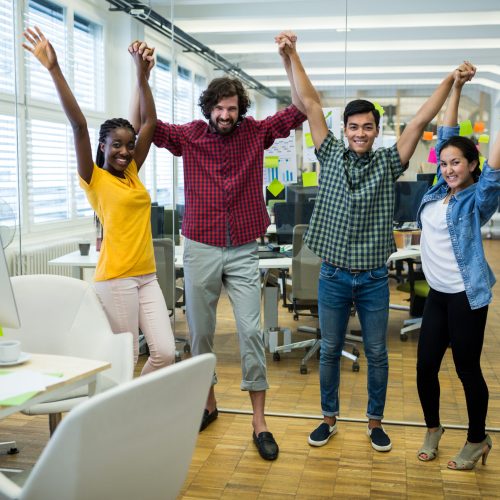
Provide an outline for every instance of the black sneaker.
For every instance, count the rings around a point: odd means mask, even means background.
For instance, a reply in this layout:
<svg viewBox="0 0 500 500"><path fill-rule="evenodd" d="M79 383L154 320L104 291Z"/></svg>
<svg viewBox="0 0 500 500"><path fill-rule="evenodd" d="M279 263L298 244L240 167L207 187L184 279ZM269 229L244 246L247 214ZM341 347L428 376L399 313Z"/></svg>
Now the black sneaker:
<svg viewBox="0 0 500 500"><path fill-rule="evenodd" d="M203 431L204 429L218 417L218 411L216 407L213 412L209 413L207 409L205 409L202 417L202 421L200 427L199 432Z"/></svg>
<svg viewBox="0 0 500 500"><path fill-rule="evenodd" d="M337 422L332 426L325 422L323 422L312 432L308 438L308 443L312 446L319 447L325 445L329 441L330 437L337 433Z"/></svg>
<svg viewBox="0 0 500 500"><path fill-rule="evenodd" d="M382 427L375 427L371 429L367 428L367 434L370 438L372 447L377 451L383 452L390 451L392 447L391 441L388 435L387 435Z"/></svg>

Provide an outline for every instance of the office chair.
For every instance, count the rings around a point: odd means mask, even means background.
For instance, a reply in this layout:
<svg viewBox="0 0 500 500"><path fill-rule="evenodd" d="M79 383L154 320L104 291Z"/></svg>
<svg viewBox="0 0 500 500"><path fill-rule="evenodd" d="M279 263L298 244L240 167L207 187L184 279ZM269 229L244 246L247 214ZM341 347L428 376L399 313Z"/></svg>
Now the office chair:
<svg viewBox="0 0 500 500"><path fill-rule="evenodd" d="M292 280L291 302L288 307L293 314L294 320L298 320L300 316L318 317L318 284L321 261L303 242L303 238L308 228L308 224L297 224L293 230ZM321 342L321 329L304 326L299 326L297 330L314 334L316 338L277 347L277 351L284 351L288 349L310 348L301 361L300 374L307 374L307 362L313 356L319 353ZM350 344L353 348L352 354L343 350L342 355L353 361L352 370L359 371L359 364L358 360L359 352L354 344L346 342L346 346Z"/></svg>
<svg viewBox="0 0 500 500"><path fill-rule="evenodd" d="M171 317L174 313L175 307L180 307L184 304L181 301L184 292L182 288L176 285L176 280L179 277L175 268L175 249L173 240L170 238L165 238L161 239L154 239L153 242L156 265L156 272L159 284L165 299L166 304ZM183 349L185 353L190 353L190 345L187 338L175 338L176 342L183 343ZM176 352L176 359L180 360L180 353Z"/></svg>
<svg viewBox="0 0 500 500"><path fill-rule="evenodd" d="M205 403L215 366L215 355L205 354L139 377L91 398L70 413L63 421L41 454L22 488L0 473L0 499L38 500L70 499L75 500L137 500L176 499L186 478L194 450Z"/></svg>
<svg viewBox="0 0 500 500"><path fill-rule="evenodd" d="M420 329L422 322L423 305L429 293L429 286L426 280L415 280L411 278L406 282L397 286L397 290L408 292L410 293L410 315L415 317L403 321L405 326L400 330L400 341L408 341L408 333L415 331Z"/></svg>
<svg viewBox="0 0 500 500"><path fill-rule="evenodd" d="M51 275L25 275L14 277L11 280L21 322L21 329L4 329L7 338L20 340L24 351L34 353L71 356L111 362L112 367L98 375L96 393L132 379L134 366L133 357L133 341L131 333L114 334L92 286L87 282L70 277ZM88 387L85 386L63 396L63 399L53 399L29 408L22 412L29 415L48 414L51 435L61 420L61 414L71 410L80 403L88 399Z"/></svg>

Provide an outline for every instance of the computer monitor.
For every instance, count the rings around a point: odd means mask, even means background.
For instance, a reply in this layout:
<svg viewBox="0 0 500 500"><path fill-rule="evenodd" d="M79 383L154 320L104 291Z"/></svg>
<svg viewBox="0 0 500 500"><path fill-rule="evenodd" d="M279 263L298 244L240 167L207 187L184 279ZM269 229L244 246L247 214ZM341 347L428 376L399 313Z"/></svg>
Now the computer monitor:
<svg viewBox="0 0 500 500"><path fill-rule="evenodd" d="M287 184L286 187L286 202L291 203L307 203L312 202L316 199L318 192L318 186L308 186L304 187L303 185L295 184Z"/></svg>
<svg viewBox="0 0 500 500"><path fill-rule="evenodd" d="M427 182L429 187L433 185L434 180L436 176L436 174L434 173L419 173L418 175L417 173L416 180L419 181L423 181Z"/></svg>
<svg viewBox="0 0 500 500"><path fill-rule="evenodd" d="M18 312L13 292L3 247L1 240L0 241L0 327L16 328L20 328L20 321Z"/></svg>
<svg viewBox="0 0 500 500"><path fill-rule="evenodd" d="M287 202L283 203L279 203L274 206L277 239L277 243L280 245L292 244L293 238L293 229L296 224L309 224L314 208L314 201L306 203L291 203Z"/></svg>
<svg viewBox="0 0 500 500"><path fill-rule="evenodd" d="M421 201L429 186L426 181L401 181L395 183L395 203L393 220L396 226L399 226L405 223L416 221L417 212Z"/></svg>
<svg viewBox="0 0 500 500"><path fill-rule="evenodd" d="M152 238L159 238L163 236L165 231L164 230L164 206L159 206L157 202L153 202L151 205L151 220Z"/></svg>

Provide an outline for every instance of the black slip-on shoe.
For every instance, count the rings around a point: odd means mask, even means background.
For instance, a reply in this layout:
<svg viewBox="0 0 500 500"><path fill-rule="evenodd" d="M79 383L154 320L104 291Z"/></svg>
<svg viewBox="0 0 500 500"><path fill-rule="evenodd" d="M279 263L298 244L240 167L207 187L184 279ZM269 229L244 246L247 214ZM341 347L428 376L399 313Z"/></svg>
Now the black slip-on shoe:
<svg viewBox="0 0 500 500"><path fill-rule="evenodd" d="M271 432L262 432L257 436L253 431L253 440L258 450L261 457L266 460L275 460L278 456L279 448Z"/></svg>
<svg viewBox="0 0 500 500"><path fill-rule="evenodd" d="M202 421L200 427L199 432L203 431L204 429L218 417L218 411L216 407L213 412L209 413L207 409L205 409L203 414Z"/></svg>

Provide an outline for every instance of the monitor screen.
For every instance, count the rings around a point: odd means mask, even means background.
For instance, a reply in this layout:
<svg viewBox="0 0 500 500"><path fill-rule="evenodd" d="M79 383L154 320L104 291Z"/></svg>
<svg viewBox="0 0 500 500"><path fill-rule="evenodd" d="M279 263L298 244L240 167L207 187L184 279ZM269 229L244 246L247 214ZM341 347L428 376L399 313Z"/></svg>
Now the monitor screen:
<svg viewBox="0 0 500 500"><path fill-rule="evenodd" d="M292 244L293 238L293 229L296 224L309 224L314 208L314 202L302 203L292 203L286 202L284 203L279 203L274 206L277 240L278 244L281 245Z"/></svg>
<svg viewBox="0 0 500 500"><path fill-rule="evenodd" d="M394 215L393 219L396 224L402 224L408 222L415 222L416 220L417 212L421 201L428 188L428 183L425 181L401 181L395 183L395 200Z"/></svg>
<svg viewBox="0 0 500 500"><path fill-rule="evenodd" d="M433 185L436 174L434 173L419 173L421 174L417 174L416 179L418 181L423 181L427 182L429 187Z"/></svg>
<svg viewBox="0 0 500 500"><path fill-rule="evenodd" d="M17 308L13 292L2 243L0 239L0 327L16 328L20 328L20 322Z"/></svg>
<svg viewBox="0 0 500 500"><path fill-rule="evenodd" d="M318 192L318 186L308 186L304 187L303 185L295 184L287 184L286 187L286 202L291 203L307 203L312 202L316 199Z"/></svg>

